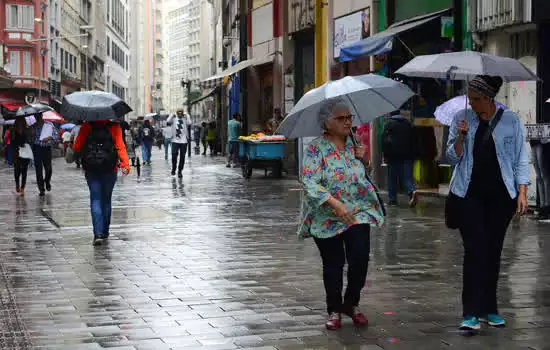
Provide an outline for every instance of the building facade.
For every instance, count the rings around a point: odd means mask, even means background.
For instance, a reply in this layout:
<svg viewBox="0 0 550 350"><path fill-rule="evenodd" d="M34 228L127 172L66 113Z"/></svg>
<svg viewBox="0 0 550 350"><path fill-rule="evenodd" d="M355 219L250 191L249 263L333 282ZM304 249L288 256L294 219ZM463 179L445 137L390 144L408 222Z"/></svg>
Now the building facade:
<svg viewBox="0 0 550 350"><path fill-rule="evenodd" d="M167 89L165 91L167 109L170 113L174 113L178 108L182 108L187 101L184 89L182 85L182 80L186 80L190 78L190 46L196 44L191 44L189 38L189 23L190 25L189 2L187 4L177 7L171 9L166 12L165 21L166 25L165 30L167 41L165 48L165 55L167 64L165 69Z"/></svg>
<svg viewBox="0 0 550 350"><path fill-rule="evenodd" d="M4 87L11 85L7 72L13 80L13 87L0 90L0 105L2 105L2 114L12 112L22 104L40 101L49 102L48 65L48 26L47 22L48 16L48 3L41 0L31 1L1 0L0 5L2 12L0 19L0 44L3 50L1 75Z"/></svg>
<svg viewBox="0 0 550 350"><path fill-rule="evenodd" d="M127 0L108 0L105 2L106 8L106 62L105 66L106 82L106 90L118 96L129 104L134 110L136 107L135 102L128 99L128 93L130 78L130 9L133 5Z"/></svg>

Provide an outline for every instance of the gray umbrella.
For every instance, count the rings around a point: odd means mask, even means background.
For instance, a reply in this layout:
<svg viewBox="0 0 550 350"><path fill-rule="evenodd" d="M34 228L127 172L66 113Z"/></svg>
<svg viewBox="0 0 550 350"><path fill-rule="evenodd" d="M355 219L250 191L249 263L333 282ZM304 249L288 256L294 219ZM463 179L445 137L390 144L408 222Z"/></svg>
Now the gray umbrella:
<svg viewBox="0 0 550 350"><path fill-rule="evenodd" d="M323 132L319 118L320 111L325 101L334 98L340 98L344 100L355 117L353 122L354 126L368 123L378 117L398 109L415 94L407 86L394 80L372 74L357 76L348 76L338 80L330 81L319 87L309 91L301 98L280 125L277 131L278 134L291 138L321 136Z"/></svg>
<svg viewBox="0 0 550 350"><path fill-rule="evenodd" d="M132 110L124 101L114 94L100 91L83 91L73 93L64 97L61 107L61 115L70 120L92 121L103 120L109 120L121 118Z"/></svg>
<svg viewBox="0 0 550 350"><path fill-rule="evenodd" d="M463 51L459 52L420 56L416 57L399 69L396 73L411 77L430 78L438 78L442 79L449 78L455 80L468 80L478 75L500 76L505 82L518 81L529 81L538 80L537 76L520 62L512 58L496 56L472 51Z"/></svg>
<svg viewBox="0 0 550 350"><path fill-rule="evenodd" d="M16 117L26 117L41 114L45 112L53 110L53 108L45 104L39 103L34 103L36 104L31 104L23 106L18 109L16 113Z"/></svg>

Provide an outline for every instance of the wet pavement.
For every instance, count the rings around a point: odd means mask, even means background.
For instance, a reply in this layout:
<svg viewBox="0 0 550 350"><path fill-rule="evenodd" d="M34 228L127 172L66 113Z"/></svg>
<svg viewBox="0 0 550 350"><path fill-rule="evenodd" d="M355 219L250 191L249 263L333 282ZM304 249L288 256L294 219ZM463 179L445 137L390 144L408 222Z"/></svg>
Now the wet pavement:
<svg viewBox="0 0 550 350"><path fill-rule="evenodd" d="M180 181L169 176L168 166L156 150L152 168L144 168L141 179L133 175L118 182L115 190L112 234L108 246L93 248L88 202L88 190L80 172L60 159L55 161L52 193L40 201L32 175L24 198L15 197L11 170L0 168L0 349L261 349L534 349L550 349L550 225L524 220L515 223L508 235L504 255L500 292L501 310L508 321L507 329L483 329L478 336L466 336L455 331L460 316L461 246L457 233L446 230L442 218L442 201L426 199L417 209L390 208L387 228L373 231L371 262L367 286L360 305L371 321L369 328L356 330L348 319L341 331L327 333L324 329L324 296L318 252L311 241L299 242L295 237L300 192L295 181L265 178L258 170L249 181L243 179L238 169L225 169L223 160L193 156Z"/></svg>

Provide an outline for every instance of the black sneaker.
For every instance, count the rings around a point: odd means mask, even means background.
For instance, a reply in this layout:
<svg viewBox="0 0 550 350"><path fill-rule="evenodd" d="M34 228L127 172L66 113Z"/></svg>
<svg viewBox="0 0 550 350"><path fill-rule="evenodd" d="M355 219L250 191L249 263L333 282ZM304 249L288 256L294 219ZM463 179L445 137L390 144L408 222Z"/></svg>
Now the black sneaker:
<svg viewBox="0 0 550 350"><path fill-rule="evenodd" d="M226 168L231 168L231 164L229 162L226 166Z"/></svg>
<svg viewBox="0 0 550 350"><path fill-rule="evenodd" d="M45 186L47 191L50 192L51 190L51 184L50 183L46 183Z"/></svg>
<svg viewBox="0 0 550 350"><path fill-rule="evenodd" d="M174 170L172 170L171 173L172 176L175 176L176 175L176 171Z"/></svg>
<svg viewBox="0 0 550 350"><path fill-rule="evenodd" d="M388 206L396 206L398 205L397 201L389 201L388 204Z"/></svg>
<svg viewBox="0 0 550 350"><path fill-rule="evenodd" d="M178 178L183 178L183 176L182 172L178 172Z"/></svg>
<svg viewBox="0 0 550 350"><path fill-rule="evenodd" d="M93 243L94 246L98 246L102 245L104 240L103 235L96 235L98 236L94 236Z"/></svg>
<svg viewBox="0 0 550 350"><path fill-rule="evenodd" d="M40 198L41 197L44 197L45 195L45 191L41 190L39 193Z"/></svg>
<svg viewBox="0 0 550 350"><path fill-rule="evenodd" d="M417 191L413 191L413 192L409 194L409 207L413 208L417 205L418 201L418 193Z"/></svg>
<svg viewBox="0 0 550 350"><path fill-rule="evenodd" d="M109 238L110 234L111 233L106 233L102 235L101 234L101 238L105 240Z"/></svg>

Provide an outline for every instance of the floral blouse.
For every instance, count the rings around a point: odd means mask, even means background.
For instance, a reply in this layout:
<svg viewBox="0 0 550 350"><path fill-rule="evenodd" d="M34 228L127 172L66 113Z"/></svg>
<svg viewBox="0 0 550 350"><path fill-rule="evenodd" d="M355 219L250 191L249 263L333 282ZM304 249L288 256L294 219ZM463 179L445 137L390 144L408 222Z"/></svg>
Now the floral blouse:
<svg viewBox="0 0 550 350"><path fill-rule="evenodd" d="M318 238L329 238L339 235L355 224L367 224L380 227L384 222L384 210L379 200L374 187L366 178L364 166L354 155L354 145L349 137L344 150L337 148L327 137L323 136L312 141L308 148L301 171L305 197L302 209L302 224L297 235L301 238L313 237ZM351 225L344 224L333 212L332 208L326 203L331 196L344 203L353 213L357 221Z"/></svg>

